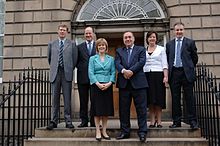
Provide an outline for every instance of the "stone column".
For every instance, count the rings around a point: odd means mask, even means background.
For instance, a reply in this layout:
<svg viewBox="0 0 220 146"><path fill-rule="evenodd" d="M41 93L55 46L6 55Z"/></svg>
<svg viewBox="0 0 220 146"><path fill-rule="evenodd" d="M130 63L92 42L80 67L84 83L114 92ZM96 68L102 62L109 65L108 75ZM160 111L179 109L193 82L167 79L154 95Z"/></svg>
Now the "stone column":
<svg viewBox="0 0 220 146"><path fill-rule="evenodd" d="M4 44L3 46L4 40L4 36L5 20L5 0L0 0L0 95L2 92L2 84L3 68L3 50ZM2 97L0 97L0 104L2 100Z"/></svg>

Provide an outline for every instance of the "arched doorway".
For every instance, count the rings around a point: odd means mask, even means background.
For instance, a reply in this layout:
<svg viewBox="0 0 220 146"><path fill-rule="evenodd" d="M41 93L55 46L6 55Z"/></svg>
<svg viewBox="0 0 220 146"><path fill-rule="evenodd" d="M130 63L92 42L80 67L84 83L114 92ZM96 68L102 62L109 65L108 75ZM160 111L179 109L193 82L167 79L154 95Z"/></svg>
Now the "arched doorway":
<svg viewBox="0 0 220 146"><path fill-rule="evenodd" d="M145 45L145 36L148 31L151 30L157 31L159 33L160 43L163 46L166 41L168 36L169 28L169 24L167 12L165 8L164 3L158 0L86 0L88 1L82 0L78 1L77 5L74 10L72 18L72 25L71 23L72 31L72 35L75 39L77 44L81 43L83 40L83 34L85 26L89 26L93 27L97 38L103 37L108 40L109 46L109 54L115 57L115 50L118 48L123 46L123 42L122 38L123 32L128 31L132 31L135 36L135 45ZM114 99L115 113L115 117L118 117L118 89L114 87ZM133 105L131 111L131 117L135 117L135 110Z"/></svg>

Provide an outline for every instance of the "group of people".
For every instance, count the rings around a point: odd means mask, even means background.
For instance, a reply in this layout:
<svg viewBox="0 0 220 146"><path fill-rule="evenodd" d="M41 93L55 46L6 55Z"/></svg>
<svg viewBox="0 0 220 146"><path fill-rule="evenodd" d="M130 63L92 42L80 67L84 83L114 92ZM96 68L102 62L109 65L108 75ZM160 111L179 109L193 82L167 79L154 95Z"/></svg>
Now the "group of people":
<svg viewBox="0 0 220 146"><path fill-rule="evenodd" d="M147 108L149 108L150 128L158 127L162 129L161 117L162 109L166 108L166 86L170 86L172 98L172 114L173 124L168 127L172 128L181 127L182 112L181 107L181 89L183 88L184 99L186 103L189 123L192 129L198 129L195 105L195 98L193 95L193 85L196 78L195 71L195 67L198 61L197 49L194 40L184 37L184 25L181 21L174 25L175 38L166 44L166 49L158 44L158 36L157 32L153 31L148 32L146 38L147 47L139 46L135 45L135 37L133 33L128 31L123 34L124 47L116 49L116 54L115 59L108 54L108 43L104 38L100 38L95 41L92 27L86 27L84 34L86 41L78 45L66 38L69 28L65 25L58 25L58 39L48 44L48 60L50 67L50 79L52 86L52 95L53 93L51 121L46 128L50 130L57 127L60 99L61 87L64 99L64 116L66 124L66 128L73 128L71 117L71 97L73 74L74 67L77 67L77 79L80 103L80 115L81 123L77 127L88 127L90 122L90 127L96 127L96 140L100 142L102 138L108 140L112 138L106 133L108 117L114 116L113 97L113 84L116 82L116 87L119 88L119 111L120 127L121 131L116 139L125 139L130 137L131 126L130 121L130 106L133 99L137 114L138 128L138 134L140 142L145 142L148 129L147 126ZM90 98L91 103L90 116L88 116L88 104ZM117 80L115 79L116 69L118 73Z"/></svg>

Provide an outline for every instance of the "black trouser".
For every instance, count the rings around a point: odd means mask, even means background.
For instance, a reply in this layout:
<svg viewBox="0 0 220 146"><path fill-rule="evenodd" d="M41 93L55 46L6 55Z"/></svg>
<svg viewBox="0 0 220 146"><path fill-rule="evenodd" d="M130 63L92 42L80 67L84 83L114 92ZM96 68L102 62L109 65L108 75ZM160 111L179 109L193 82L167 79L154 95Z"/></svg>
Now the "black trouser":
<svg viewBox="0 0 220 146"><path fill-rule="evenodd" d="M119 111L120 121L120 125L122 132L126 134L130 134L130 126L131 128L130 121L130 107L131 105L132 99L133 97L135 107L136 109L138 121L139 130L138 131L138 135L142 135L147 133L147 102L146 88L140 89L135 89L130 86L128 86L124 89L120 88L119 91Z"/></svg>
<svg viewBox="0 0 220 146"><path fill-rule="evenodd" d="M182 122L181 121L182 116L181 103L181 87L183 87L183 92L184 96L183 100L185 100L186 106L186 111L189 122L192 122L197 121L196 115L195 98L193 95L193 89L194 83L192 82L188 82L188 81L185 75L183 68L176 68L174 67L172 71L171 80L170 79L170 84L172 99L172 114L173 122L178 123Z"/></svg>
<svg viewBox="0 0 220 146"><path fill-rule="evenodd" d="M88 123L89 120L88 115L88 106L90 94L91 90L90 92L90 84L78 84L79 97L80 101L80 117L82 121L82 123ZM91 114L91 109L90 111L90 124L94 124L94 118ZM91 102L91 97L90 100Z"/></svg>

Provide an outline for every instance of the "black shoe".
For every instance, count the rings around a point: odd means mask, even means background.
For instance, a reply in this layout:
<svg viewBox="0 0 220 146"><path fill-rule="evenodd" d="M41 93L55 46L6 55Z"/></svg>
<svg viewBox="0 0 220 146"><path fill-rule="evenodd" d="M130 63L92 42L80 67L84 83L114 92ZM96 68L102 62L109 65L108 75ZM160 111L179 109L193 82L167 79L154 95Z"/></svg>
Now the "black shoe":
<svg viewBox="0 0 220 146"><path fill-rule="evenodd" d="M146 140L146 135L141 135L139 136L140 142L144 143Z"/></svg>
<svg viewBox="0 0 220 146"><path fill-rule="evenodd" d="M149 125L149 128L154 128L156 126L152 125Z"/></svg>
<svg viewBox="0 0 220 146"><path fill-rule="evenodd" d="M96 127L94 122L90 122L90 127Z"/></svg>
<svg viewBox="0 0 220 146"><path fill-rule="evenodd" d="M199 129L198 123L194 123L190 125L190 127L192 130L196 130Z"/></svg>
<svg viewBox="0 0 220 146"><path fill-rule="evenodd" d="M181 123L173 123L173 124L168 127L170 128L174 128L181 127Z"/></svg>
<svg viewBox="0 0 220 146"><path fill-rule="evenodd" d="M48 130L53 130L53 128L57 128L57 124L52 121L51 121L47 127L45 128Z"/></svg>
<svg viewBox="0 0 220 146"><path fill-rule="evenodd" d="M73 129L75 127L71 124L66 124L66 128Z"/></svg>
<svg viewBox="0 0 220 146"><path fill-rule="evenodd" d="M115 138L118 140L123 139L127 139L131 136L128 134L126 134L122 132Z"/></svg>
<svg viewBox="0 0 220 146"><path fill-rule="evenodd" d="M90 124L90 127L96 127L95 124Z"/></svg>
<svg viewBox="0 0 220 146"><path fill-rule="evenodd" d="M82 122L79 126L78 124L78 128L87 127L88 127L88 123L84 123Z"/></svg>
<svg viewBox="0 0 220 146"><path fill-rule="evenodd" d="M111 140L111 139L108 135L107 137L102 134L100 135L104 138L102 139Z"/></svg>
<svg viewBox="0 0 220 146"><path fill-rule="evenodd" d="M99 142L101 142L102 137L101 139L101 137L99 138L96 137L96 140Z"/></svg>

